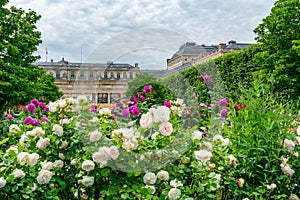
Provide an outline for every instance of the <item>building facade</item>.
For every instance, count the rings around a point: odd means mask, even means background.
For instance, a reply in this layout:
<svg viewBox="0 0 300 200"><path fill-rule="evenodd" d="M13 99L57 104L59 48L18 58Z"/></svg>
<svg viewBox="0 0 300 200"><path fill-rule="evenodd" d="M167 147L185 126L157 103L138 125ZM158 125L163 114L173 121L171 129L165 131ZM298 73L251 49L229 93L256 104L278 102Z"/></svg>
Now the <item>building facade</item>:
<svg viewBox="0 0 300 200"><path fill-rule="evenodd" d="M229 41L228 44L224 43L220 43L219 45L213 45L209 46L203 45L197 45L196 43L192 42L188 42L181 46L180 47L178 51L169 59L167 59L167 69L169 70L179 68L186 65L193 65L203 63L230 52L233 52L247 47L251 45L252 44L246 43L238 43L235 41Z"/></svg>
<svg viewBox="0 0 300 200"><path fill-rule="evenodd" d="M58 62L53 62L53 60L50 62L40 62L34 63L38 66L45 69L46 73L55 76L55 83L60 89L63 93L65 97L76 97L80 95L86 96L90 101L94 103L109 104L113 103L121 99L128 88L127 83L135 78L136 74L141 73L137 63L133 66L128 64L108 62L106 63L73 63L67 61L63 59Z"/></svg>

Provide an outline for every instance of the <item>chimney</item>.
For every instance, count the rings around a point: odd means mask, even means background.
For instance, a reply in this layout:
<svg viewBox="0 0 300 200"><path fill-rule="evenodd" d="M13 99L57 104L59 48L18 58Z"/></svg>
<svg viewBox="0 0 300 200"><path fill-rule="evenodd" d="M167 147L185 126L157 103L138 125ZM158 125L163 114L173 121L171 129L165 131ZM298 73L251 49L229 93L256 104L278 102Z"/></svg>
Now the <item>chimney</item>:
<svg viewBox="0 0 300 200"><path fill-rule="evenodd" d="M138 63L135 63L135 67L138 67Z"/></svg>
<svg viewBox="0 0 300 200"><path fill-rule="evenodd" d="M64 57L62 57L62 61L64 61Z"/></svg>
<svg viewBox="0 0 300 200"><path fill-rule="evenodd" d="M219 50L224 49L226 47L226 43L220 43L219 46Z"/></svg>
<svg viewBox="0 0 300 200"><path fill-rule="evenodd" d="M53 59L49 60L52 62L50 63L53 63Z"/></svg>

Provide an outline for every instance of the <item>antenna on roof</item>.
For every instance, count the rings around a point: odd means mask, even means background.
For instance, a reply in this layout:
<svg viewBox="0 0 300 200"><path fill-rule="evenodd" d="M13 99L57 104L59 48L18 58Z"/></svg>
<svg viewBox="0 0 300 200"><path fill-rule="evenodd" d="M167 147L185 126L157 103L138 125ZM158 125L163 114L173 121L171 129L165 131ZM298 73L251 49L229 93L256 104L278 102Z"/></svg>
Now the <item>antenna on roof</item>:
<svg viewBox="0 0 300 200"><path fill-rule="evenodd" d="M81 64L82 62L82 46L81 48Z"/></svg>

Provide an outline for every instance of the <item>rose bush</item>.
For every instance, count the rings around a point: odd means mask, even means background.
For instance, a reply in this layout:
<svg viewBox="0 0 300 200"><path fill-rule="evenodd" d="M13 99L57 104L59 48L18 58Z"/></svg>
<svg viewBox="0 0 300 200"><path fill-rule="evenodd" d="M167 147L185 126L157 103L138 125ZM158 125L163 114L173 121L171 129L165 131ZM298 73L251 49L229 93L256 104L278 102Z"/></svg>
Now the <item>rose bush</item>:
<svg viewBox="0 0 300 200"><path fill-rule="evenodd" d="M66 98L45 105L37 100L33 100L24 112L10 113L2 122L3 132L0 145L0 198L5 199L244 199L296 199L299 192L299 170L300 120L284 107L269 99L267 95L260 96L261 92L266 90L256 86L256 90L247 90L239 101L238 105L229 99L221 98L216 101L209 102L206 91L203 104L197 104L199 92L192 99L196 102L186 105L183 100L165 99L153 101L156 90L147 84L126 102L118 102L112 109L100 108L90 105L84 96L80 96L76 99ZM207 74L196 79L200 90L207 90L204 84L208 84L212 80ZM218 111L213 123L202 123L199 117L209 116L213 109ZM215 129L217 122L222 125L222 129ZM194 109L195 104L202 108Z"/></svg>

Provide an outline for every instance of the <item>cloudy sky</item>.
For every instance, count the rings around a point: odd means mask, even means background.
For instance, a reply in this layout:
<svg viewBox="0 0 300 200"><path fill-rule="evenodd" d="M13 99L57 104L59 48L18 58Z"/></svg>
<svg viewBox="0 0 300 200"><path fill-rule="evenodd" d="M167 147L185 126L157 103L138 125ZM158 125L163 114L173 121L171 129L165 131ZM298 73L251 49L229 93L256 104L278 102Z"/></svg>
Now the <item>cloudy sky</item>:
<svg viewBox="0 0 300 200"><path fill-rule="evenodd" d="M43 43L39 47L38 53L41 57L40 61L46 61L45 49L48 49L48 60L60 61L62 57L71 62L105 62L109 61L134 63L138 62L142 68L165 68L167 59L186 41L194 41L199 44L211 45L233 40L246 43L255 43L253 30L270 12L275 0L163 0L159 1L149 0L91 0L87 1L75 0L10 0L9 5L34 10L43 17L36 25L42 34Z"/></svg>

